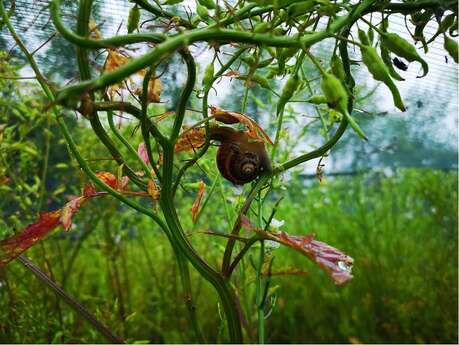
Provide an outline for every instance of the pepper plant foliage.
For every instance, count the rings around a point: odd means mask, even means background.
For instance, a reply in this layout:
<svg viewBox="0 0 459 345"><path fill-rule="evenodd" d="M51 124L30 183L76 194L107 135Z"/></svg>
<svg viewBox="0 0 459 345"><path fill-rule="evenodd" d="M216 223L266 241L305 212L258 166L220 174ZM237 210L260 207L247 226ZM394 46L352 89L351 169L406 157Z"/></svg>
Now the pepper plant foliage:
<svg viewBox="0 0 459 345"><path fill-rule="evenodd" d="M229 341L239 343L243 341L242 321L244 317L231 278L238 265L253 244L260 243L260 260L257 269L257 301L259 341L264 339L263 323L269 279L261 275L265 257L264 240L275 241L301 252L322 268L338 285L351 279L352 258L324 243L315 240L313 235L295 236L273 230L271 224L277 204L269 195L279 191L279 175L305 162L326 156L348 129L364 140L368 139L353 115L353 105L356 99L352 65L366 69L374 79L383 83L391 92L394 104L401 112L406 110L396 82L404 80L396 69L405 67L403 61L421 63L423 78L428 72L428 65L422 56L436 39L443 40L446 52L457 64L457 0L378 1L284 0L225 1L197 0L195 6L180 1L131 0L132 8L126 19L127 24L116 36L104 38L91 15L93 0L80 0L75 29L68 27L62 19L59 0L52 0L49 9L56 31L76 48L79 78L68 85L57 87L46 79L9 20L14 14L14 5L10 10L0 1L1 19L30 64L49 102L45 109L58 125L72 154L90 181L84 188L83 193L60 209L42 214L39 219L14 237L0 242L0 262L6 264L60 224L69 230L72 216L87 200L96 196L110 196L146 215L167 235L176 257L186 295L190 322L198 340L202 341L192 299L189 271L189 264L213 285L220 298L222 309L226 318ZM176 208L176 192L184 181L199 185L198 196L191 208L195 222L213 192L213 188L205 199L205 184L190 173L190 168L199 166L199 160L210 153L216 130L238 125L250 141L260 143L268 153L272 168L263 170L244 192L246 196L231 229L221 232L208 232L228 239L220 268L213 265L194 249L185 232ZM313 151L293 156L289 143L282 141L286 115L293 101L307 102L314 106L325 142ZM111 173L99 171L96 163L89 164L79 151L78 140L66 125L68 110L79 112L120 168ZM152 118L154 103L161 102L162 78L174 53L178 54L186 70L186 80L175 108ZM220 78L229 78L245 87L244 96L235 109L222 109L208 101L210 91L219 89ZM267 89L275 106L264 129L246 111L249 96L256 87ZM135 136L125 137L114 123L114 115L127 116L139 124ZM412 39L406 40L390 29L391 16L405 18L413 30L408 32ZM213 53L213 57L204 70L202 81L197 78L196 56L202 46ZM328 41L332 52L325 58L319 58L316 45ZM434 36L426 37L422 31L431 20L439 27ZM356 47L362 58L351 61L348 50ZM234 253L237 240L242 243L239 253ZM135 148L139 136L143 142ZM102 64L99 56L106 56Z"/></svg>

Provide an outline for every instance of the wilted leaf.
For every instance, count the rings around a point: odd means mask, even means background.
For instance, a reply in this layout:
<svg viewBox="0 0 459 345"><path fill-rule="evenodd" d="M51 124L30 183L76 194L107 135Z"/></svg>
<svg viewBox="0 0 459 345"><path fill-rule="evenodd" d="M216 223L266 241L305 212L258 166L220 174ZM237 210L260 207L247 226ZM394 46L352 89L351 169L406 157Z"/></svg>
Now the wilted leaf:
<svg viewBox="0 0 459 345"><path fill-rule="evenodd" d="M61 223L64 228L65 231L68 231L70 229L72 222L72 218L75 213L76 213L83 203L86 200L91 197L95 196L97 194L93 194L90 196L83 196L77 197L73 199L69 202L65 204L65 205L61 210L61 214L59 218L60 223Z"/></svg>
<svg viewBox="0 0 459 345"><path fill-rule="evenodd" d="M160 190L156 183L152 180L150 180L152 179L148 180L147 189L148 194L150 195L153 200L158 200L160 196Z"/></svg>
<svg viewBox="0 0 459 345"><path fill-rule="evenodd" d="M344 284L353 278L351 271L352 271L353 259L349 256L323 242L318 241L314 239L314 235L307 235L301 236L289 235L284 232L273 232L265 231L252 225L246 216L242 215L241 218L241 222L243 226L255 232L263 238L280 243L294 249L307 256L329 275L337 285Z"/></svg>
<svg viewBox="0 0 459 345"><path fill-rule="evenodd" d="M90 33L90 37L93 39L101 39L102 37L101 33L95 21L91 19L88 24L89 29Z"/></svg>
<svg viewBox="0 0 459 345"><path fill-rule="evenodd" d="M72 223L72 218L86 200L94 197L108 195L103 192L98 192L92 183L87 183L84 187L81 196L75 197L68 202L60 209L49 212L41 213L38 220L34 223L29 225L16 235L0 241L0 266L5 265L9 262L14 259L44 237L59 225L63 226L65 230L69 230ZM108 172L99 172L95 174L106 184L113 188L121 191L125 190L129 181L128 177L124 176L118 179L112 174Z"/></svg>
<svg viewBox="0 0 459 345"><path fill-rule="evenodd" d="M117 51L113 49L109 49L108 52L107 58L104 67L104 72L110 72L116 69L129 62L130 59Z"/></svg>
<svg viewBox="0 0 459 345"><path fill-rule="evenodd" d="M251 138L256 140L265 141L271 144L274 144L269 137L265 132L256 122L246 115L238 112L229 111L218 108L219 107L210 106L211 113L214 118L218 121L227 124L231 124L240 123L247 127L247 135ZM259 135L259 131L263 135L261 136Z"/></svg>
<svg viewBox="0 0 459 345"><path fill-rule="evenodd" d="M200 181L199 184L199 188L198 193L192 206L191 213L192 211L192 219L193 223L195 223L197 219L197 215L199 214L199 209L204 195L205 189L205 183L202 181Z"/></svg>
<svg viewBox="0 0 459 345"><path fill-rule="evenodd" d="M151 78L148 84L148 101L157 103L160 102L160 97L162 89L161 83L159 79L160 78Z"/></svg>
<svg viewBox="0 0 459 345"><path fill-rule="evenodd" d="M226 73L222 75L224 76L227 77L236 77L240 76L240 73L238 71L234 71L232 70Z"/></svg>
<svg viewBox="0 0 459 345"><path fill-rule="evenodd" d="M198 148L204 145L205 141L205 128L193 128L183 132L179 137L176 143L174 148L175 152L190 151Z"/></svg>

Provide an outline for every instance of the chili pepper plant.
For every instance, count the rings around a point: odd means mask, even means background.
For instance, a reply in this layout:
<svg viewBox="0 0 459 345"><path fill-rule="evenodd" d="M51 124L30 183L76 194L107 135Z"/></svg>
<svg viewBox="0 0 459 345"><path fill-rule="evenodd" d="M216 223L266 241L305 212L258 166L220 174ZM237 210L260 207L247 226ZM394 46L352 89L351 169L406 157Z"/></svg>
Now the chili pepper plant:
<svg viewBox="0 0 459 345"><path fill-rule="evenodd" d="M47 99L42 109L58 125L71 153L88 180L81 193L59 209L41 213L37 220L14 236L0 241L0 264L4 265L18 258L40 277L40 272L21 254L55 228L71 229L72 217L81 207L102 197L110 197L151 218L152 226L159 227L168 238L178 265L193 341L206 342L199 326L199 306L194 305L190 270L195 270L216 290L227 326L227 342L242 343L248 337L242 326L245 318L233 277L252 247L258 244L258 259L252 261L256 274L256 300L258 340L261 344L265 338L264 320L270 301L268 296L272 259L266 257L266 245L277 242L301 253L318 265L337 285L351 281L353 259L332 246L316 240L314 235L292 235L276 230L272 223L281 197L272 198L286 192L281 189L279 181L286 172L314 159L320 159L317 172L321 179L321 159L329 154L345 133L370 141L352 113L357 94L354 74L363 69L372 78L387 87L398 110L405 111L404 96L397 88L404 78L400 74L400 61L422 66L421 79L428 73L429 67L423 56L434 41L443 40L446 52L457 64L457 0L417 0L413 1L247 0L233 1L198 0L191 7L181 1L133 0L126 22L115 36L105 38L91 14L94 0L79 0L74 29L62 19L60 0L52 0L49 5L50 16L56 32L75 47L79 75L70 84L60 85L58 80L48 80L10 21L15 14L14 2L8 6L0 0L1 25L7 28L31 68ZM191 210L193 222L204 212L220 176L211 175L206 181L212 186L206 193L206 183L189 172L199 166L201 158L209 156L213 144L221 144L216 163L223 177L235 184L246 186L242 189L244 203L234 206L237 214L231 227L206 233L227 239L219 266L205 260L205 255L194 248L178 214L177 190L186 182L199 190ZM322 143L310 152L298 153L290 146L295 138L286 138L286 116L299 116L292 107L299 102L311 104L316 114L314 118L321 126ZM103 171L80 152L79 144L84 138L76 138L66 123L73 111L79 113L117 165L116 171ZM158 115L151 110L161 103L167 66L176 54L186 73L186 78L175 106ZM209 103L210 93L219 91L221 79L226 79L243 87L243 98L236 98L232 109ZM265 114L264 125L257 124L258 117L248 111L250 96L258 88L266 89L273 109ZM120 115L136 122L138 129L132 137L123 135L114 120ZM81 313L87 312L55 283L41 276L42 280ZM404 18L407 23L405 39L391 28L391 18ZM87 319L111 341L120 341L89 315ZM210 52L211 58L204 67L197 66L198 50ZM423 30L430 22L438 27L436 34L427 38ZM134 136L142 138L140 145L134 145ZM300 131L296 143L305 140ZM241 179L243 173L253 174L247 179Z"/></svg>

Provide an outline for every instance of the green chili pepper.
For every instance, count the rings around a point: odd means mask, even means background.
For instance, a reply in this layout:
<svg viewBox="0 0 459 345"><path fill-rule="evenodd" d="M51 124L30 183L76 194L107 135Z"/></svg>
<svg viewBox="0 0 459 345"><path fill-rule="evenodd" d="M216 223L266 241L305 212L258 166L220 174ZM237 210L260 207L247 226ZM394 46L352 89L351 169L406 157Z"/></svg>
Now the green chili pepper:
<svg viewBox="0 0 459 345"><path fill-rule="evenodd" d="M361 43L365 45L370 46L370 42L369 39L364 31L360 29L358 29L358 36Z"/></svg>
<svg viewBox="0 0 459 345"><path fill-rule="evenodd" d="M286 104L292 97L297 90L300 84L300 79L296 73L290 76L283 88L277 105L277 116L281 113L284 108Z"/></svg>
<svg viewBox="0 0 459 345"><path fill-rule="evenodd" d="M290 17L294 17L308 13L315 5L315 1L303 1L295 3L294 3L289 6L288 5L287 12Z"/></svg>
<svg viewBox="0 0 459 345"><path fill-rule="evenodd" d="M306 100L308 103L317 104L315 105L323 104L327 103L327 99L326 96L322 95L314 95L310 97Z"/></svg>
<svg viewBox="0 0 459 345"><path fill-rule="evenodd" d="M435 40L439 35L446 32L446 30L452 26L454 22L455 18L456 15L453 13L448 15L441 21L441 22L438 27L437 31L427 42L427 44L429 44Z"/></svg>
<svg viewBox="0 0 459 345"><path fill-rule="evenodd" d="M236 77L236 79L243 80L249 80L258 84L262 87L267 89L271 90L271 88L269 84L269 80L265 77L259 74L254 74L251 76L240 76Z"/></svg>
<svg viewBox="0 0 459 345"><path fill-rule="evenodd" d="M261 22L257 24L256 24L253 30L254 33L264 33L268 31L270 27L270 22Z"/></svg>
<svg viewBox="0 0 459 345"><path fill-rule="evenodd" d="M456 40L450 38L445 35L444 38L444 47L445 49L448 53L454 60L457 64L458 62L458 44Z"/></svg>
<svg viewBox="0 0 459 345"><path fill-rule="evenodd" d="M425 10L424 12L417 12L411 16L412 20L412 21L415 26L414 36L417 40L422 42L424 48L424 52L427 53L428 51L428 47L426 42L425 37L423 32L432 15L433 15L433 11L429 10Z"/></svg>
<svg viewBox="0 0 459 345"><path fill-rule="evenodd" d="M405 79L401 76L398 73L393 66L391 58L388 49L383 45L381 45L380 48L381 57L383 61L387 67L389 72L392 77L393 78L399 81L404 81Z"/></svg>
<svg viewBox="0 0 459 345"><path fill-rule="evenodd" d="M206 7L201 5L198 2L196 9L198 16L205 20L206 19L209 17L209 13L207 8Z"/></svg>
<svg viewBox="0 0 459 345"><path fill-rule="evenodd" d="M369 40L370 46L372 46L374 41L374 31L372 26L370 26L368 30L367 35Z"/></svg>
<svg viewBox="0 0 459 345"><path fill-rule="evenodd" d="M198 0L199 4L206 7L208 9L216 9L216 5L214 1L212 0Z"/></svg>
<svg viewBox="0 0 459 345"><path fill-rule="evenodd" d="M428 65L425 60L420 57L415 47L410 43L401 37L397 34L393 33L384 33L381 38L381 45L384 45L388 50L410 62L414 61L418 61L422 65L423 71L423 75L418 77L424 77L428 72Z"/></svg>
<svg viewBox="0 0 459 345"><path fill-rule="evenodd" d="M329 107L336 110L342 114L347 120L351 126L360 137L365 140L368 140L366 136L362 130L353 118L348 111L348 94L345 88L340 80L332 74L324 71L321 83L321 88L326 98Z"/></svg>
<svg viewBox="0 0 459 345"><path fill-rule="evenodd" d="M346 79L346 75L343 64L340 58L336 54L332 56L331 63L331 70L334 75L339 79L343 81Z"/></svg>
<svg viewBox="0 0 459 345"><path fill-rule="evenodd" d="M400 109L401 111L405 111L405 107L402 100L399 92L395 84L391 78L389 71L387 67L379 56L374 48L364 45L360 46L363 61L369 71L373 76L374 80L382 81L390 90L393 96L394 103L396 107Z"/></svg>
<svg viewBox="0 0 459 345"><path fill-rule="evenodd" d="M391 76L395 79L399 81L403 81L405 80L395 69L392 62L389 51L382 43L380 47L381 58L387 67ZM381 23L381 30L386 33L389 25L388 17L385 17L383 21Z"/></svg>
<svg viewBox="0 0 459 345"><path fill-rule="evenodd" d="M140 10L137 4L135 6L131 8L129 12L128 19L127 27L128 33L131 33L138 28L140 19Z"/></svg>
<svg viewBox="0 0 459 345"><path fill-rule="evenodd" d="M211 86L213 81L214 73L214 67L213 60L206 68L204 72L203 81L202 83L205 89L210 89Z"/></svg>

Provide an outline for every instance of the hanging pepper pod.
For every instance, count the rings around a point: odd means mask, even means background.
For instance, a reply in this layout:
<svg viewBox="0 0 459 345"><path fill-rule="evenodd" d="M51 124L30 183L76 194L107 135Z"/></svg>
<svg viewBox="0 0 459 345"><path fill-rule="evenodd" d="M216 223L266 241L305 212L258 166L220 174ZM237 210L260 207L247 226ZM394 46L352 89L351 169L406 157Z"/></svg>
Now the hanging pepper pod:
<svg viewBox="0 0 459 345"><path fill-rule="evenodd" d="M405 80L395 69L392 62L389 51L382 43L380 46L380 54L383 61L387 67L392 78L399 81L403 81ZM381 30L386 33L389 24L388 17L385 17L381 23Z"/></svg>
<svg viewBox="0 0 459 345"><path fill-rule="evenodd" d="M314 95L310 97L305 101L309 103L318 105L322 104L326 104L327 103L327 99L326 96L322 95Z"/></svg>
<svg viewBox="0 0 459 345"><path fill-rule="evenodd" d="M138 28L140 19L140 10L137 4L129 10L128 20L127 27L128 33L132 33L133 32Z"/></svg>
<svg viewBox="0 0 459 345"><path fill-rule="evenodd" d="M358 36L361 43L365 45L370 46L370 42L368 37L364 31L360 29L358 29Z"/></svg>
<svg viewBox="0 0 459 345"><path fill-rule="evenodd" d="M401 110L401 111L405 111L406 109L404 105L399 92L395 84L391 78L389 71L387 67L379 56L374 48L365 45L361 45L360 48L362 56L362 59L367 68L372 75L375 80L382 81L390 90L392 94L395 106Z"/></svg>
<svg viewBox="0 0 459 345"><path fill-rule="evenodd" d="M205 20L209 17L209 13L207 8L206 7L201 5L198 3L196 7L196 11L198 15L201 19Z"/></svg>
<svg viewBox="0 0 459 345"><path fill-rule="evenodd" d="M381 44L380 49L381 57L383 61L387 67L390 74L393 79L400 81L404 81L405 79L401 76L398 73L394 68L393 65L389 52L385 46Z"/></svg>
<svg viewBox="0 0 459 345"><path fill-rule="evenodd" d="M306 14L307 13L312 9L313 9L315 5L315 1L313 0L307 0L309 1L305 1L297 2L292 4L287 8L287 12L290 17L294 17Z"/></svg>
<svg viewBox="0 0 459 345"><path fill-rule="evenodd" d="M453 13L448 15L441 21L441 22L438 27L437 31L427 42L427 44L429 44L434 41L437 37L443 33L444 33L453 25L455 18L456 15Z"/></svg>
<svg viewBox="0 0 459 345"><path fill-rule="evenodd" d="M277 116L281 113L284 108L286 104L292 97L297 90L300 84L300 80L299 76L295 73L290 76L283 88L277 105Z"/></svg>
<svg viewBox="0 0 459 345"><path fill-rule="evenodd" d="M429 10L425 10L424 12L417 12L411 15L411 20L412 22L415 26L414 35L413 35L415 40L423 42L422 43L424 48L424 52L426 53L428 52L428 48L424 34L424 30L426 26L433 14L433 11Z"/></svg>
<svg viewBox="0 0 459 345"><path fill-rule="evenodd" d="M268 31L270 27L270 22L260 22L254 26L253 31L255 33L264 33Z"/></svg>
<svg viewBox="0 0 459 345"><path fill-rule="evenodd" d="M340 80L332 74L324 71L321 83L321 88L326 98L329 107L336 110L342 114L347 120L356 133L364 140L368 140L366 136L362 130L353 118L348 111L348 94L345 88Z"/></svg>
<svg viewBox="0 0 459 345"><path fill-rule="evenodd" d="M458 62L458 44L456 40L450 38L445 35L444 38L444 47L445 49L448 53L454 60L457 64Z"/></svg>
<svg viewBox="0 0 459 345"><path fill-rule="evenodd" d="M369 40L370 46L372 46L374 42L374 30L372 26L370 26L367 32L367 35Z"/></svg>
<svg viewBox="0 0 459 345"><path fill-rule="evenodd" d="M428 72L428 65L426 61L420 57L415 47L410 43L397 34L393 33L384 33L381 37L381 45L384 45L388 50L410 62L415 61L421 63L423 70L423 75L417 77L419 78L424 77Z"/></svg>
<svg viewBox="0 0 459 345"><path fill-rule="evenodd" d="M334 75L339 79L342 81L344 81L346 77L346 75L343 64L340 58L336 54L332 56L331 63L331 70Z"/></svg>
<svg viewBox="0 0 459 345"><path fill-rule="evenodd" d="M214 65L212 60L206 68L204 72L203 81L202 83L204 88L206 89L210 89L213 81L214 73Z"/></svg>
<svg viewBox="0 0 459 345"><path fill-rule="evenodd" d="M216 9L216 5L214 1L212 0L198 0L199 4L206 7L206 8L210 10L215 9Z"/></svg>

